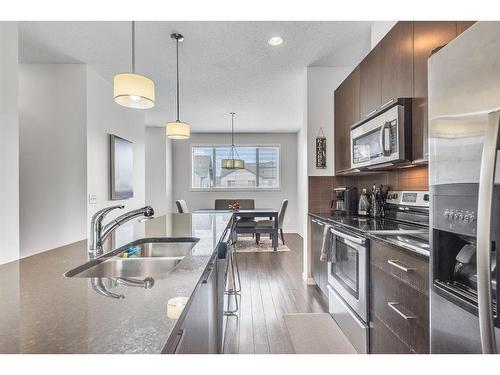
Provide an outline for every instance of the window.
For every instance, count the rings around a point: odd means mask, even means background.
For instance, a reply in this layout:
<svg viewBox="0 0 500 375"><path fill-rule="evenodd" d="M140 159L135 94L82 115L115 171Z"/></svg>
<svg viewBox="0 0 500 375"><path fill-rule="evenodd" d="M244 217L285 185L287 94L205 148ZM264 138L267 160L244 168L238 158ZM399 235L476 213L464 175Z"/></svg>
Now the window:
<svg viewBox="0 0 500 375"><path fill-rule="evenodd" d="M245 160L245 169L223 169L221 166L221 160L229 157L230 147L224 146L192 146L192 189L275 189L280 187L280 179L279 164L280 150L278 146L244 146L236 147L239 158Z"/></svg>

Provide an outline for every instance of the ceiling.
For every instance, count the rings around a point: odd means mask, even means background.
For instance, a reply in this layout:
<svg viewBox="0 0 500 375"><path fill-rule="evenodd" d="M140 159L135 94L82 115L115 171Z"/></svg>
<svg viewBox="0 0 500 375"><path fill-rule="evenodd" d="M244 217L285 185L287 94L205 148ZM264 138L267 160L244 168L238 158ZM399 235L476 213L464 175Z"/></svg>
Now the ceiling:
<svg viewBox="0 0 500 375"><path fill-rule="evenodd" d="M193 132L227 132L230 128L230 111L236 112L235 132L291 132L299 130L302 123L304 68L310 66L352 66L358 63L370 48L371 22L364 21L300 22L211 22L207 21L171 22L136 22L136 72L145 74L156 82L156 107L146 111L146 125L161 126L166 122L175 119L175 43L170 37L171 32L181 32L186 38L180 46L180 72L181 120L189 122ZM91 22L20 22L19 27L19 60L24 63L88 63L110 83L115 73L131 71L131 22ZM268 46L267 41L273 35L281 35L285 42L279 47Z"/></svg>

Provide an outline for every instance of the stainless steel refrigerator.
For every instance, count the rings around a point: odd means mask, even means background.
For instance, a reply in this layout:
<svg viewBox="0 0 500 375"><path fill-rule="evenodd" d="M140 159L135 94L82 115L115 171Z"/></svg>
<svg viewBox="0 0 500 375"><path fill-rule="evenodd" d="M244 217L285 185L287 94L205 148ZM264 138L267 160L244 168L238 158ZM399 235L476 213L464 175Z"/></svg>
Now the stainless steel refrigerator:
<svg viewBox="0 0 500 375"><path fill-rule="evenodd" d="M500 22L479 22L429 58L429 178L431 197L430 207L431 249L431 294L430 298L431 330L431 353L496 353L500 343L500 322L497 311L499 270L496 266L500 251L500 171L499 164L500 72Z"/></svg>

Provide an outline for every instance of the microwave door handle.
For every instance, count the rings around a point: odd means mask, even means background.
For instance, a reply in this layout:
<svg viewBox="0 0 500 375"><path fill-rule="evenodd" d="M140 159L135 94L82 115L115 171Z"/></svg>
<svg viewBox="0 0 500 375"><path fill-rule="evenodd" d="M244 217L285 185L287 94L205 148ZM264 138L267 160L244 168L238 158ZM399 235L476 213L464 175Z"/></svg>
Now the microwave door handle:
<svg viewBox="0 0 500 375"><path fill-rule="evenodd" d="M385 122L381 128L380 133L380 145L382 156L389 156L390 154L390 148L388 151L385 147L386 139L386 129L390 128L390 124L389 122Z"/></svg>
<svg viewBox="0 0 500 375"><path fill-rule="evenodd" d="M495 169L498 137L500 122L500 111L493 112L488 115L488 121L485 132L479 179L478 209L477 230L477 248L476 252L477 274L478 304L479 327L480 331L481 344L483 353L488 354L496 353L496 343L493 319L491 285L491 222L494 186Z"/></svg>

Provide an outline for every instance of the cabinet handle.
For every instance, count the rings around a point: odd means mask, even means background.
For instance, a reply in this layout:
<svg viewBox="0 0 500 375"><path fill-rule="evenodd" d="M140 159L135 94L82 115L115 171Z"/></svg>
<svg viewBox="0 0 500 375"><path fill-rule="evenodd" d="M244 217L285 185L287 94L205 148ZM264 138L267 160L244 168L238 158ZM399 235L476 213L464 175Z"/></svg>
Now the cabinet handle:
<svg viewBox="0 0 500 375"><path fill-rule="evenodd" d="M205 276L202 281L202 284L207 284L213 270L214 266L212 265L210 265L205 272L204 276Z"/></svg>
<svg viewBox="0 0 500 375"><path fill-rule="evenodd" d="M177 335L179 336L174 352L174 354L179 354L180 350L181 350L185 335L186 330L184 329L180 329Z"/></svg>
<svg viewBox="0 0 500 375"><path fill-rule="evenodd" d="M399 315L405 319L405 320L409 320L417 318L412 314L406 314L398 308L395 306L399 306L401 304L397 302L388 302L387 305Z"/></svg>
<svg viewBox="0 0 500 375"><path fill-rule="evenodd" d="M381 106L381 108L383 108L387 106L397 100L395 99L394 98L390 100Z"/></svg>
<svg viewBox="0 0 500 375"><path fill-rule="evenodd" d="M369 117L376 112L377 112L377 109L375 109L371 111L367 114L366 115L365 117Z"/></svg>
<svg viewBox="0 0 500 375"><path fill-rule="evenodd" d="M387 263L407 273L412 272L416 270L416 268L407 266L397 260L388 260Z"/></svg>

